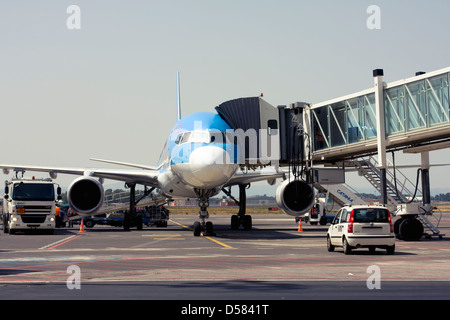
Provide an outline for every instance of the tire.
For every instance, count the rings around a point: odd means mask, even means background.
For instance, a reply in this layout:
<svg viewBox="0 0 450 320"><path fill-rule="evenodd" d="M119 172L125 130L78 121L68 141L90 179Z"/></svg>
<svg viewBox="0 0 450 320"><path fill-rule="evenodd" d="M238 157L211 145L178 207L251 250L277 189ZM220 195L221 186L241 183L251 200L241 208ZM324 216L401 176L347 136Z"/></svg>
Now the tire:
<svg viewBox="0 0 450 320"><path fill-rule="evenodd" d="M394 231L396 238L401 240L402 239L400 233L399 228L400 230L400 225L403 221L405 219L401 218L397 220L394 223Z"/></svg>
<svg viewBox="0 0 450 320"><path fill-rule="evenodd" d="M193 228L194 230L194 236L200 236L201 232L201 226L200 222L196 221L194 224Z"/></svg>
<svg viewBox="0 0 450 320"><path fill-rule="evenodd" d="M209 222L206 222L205 227L205 231L206 235L211 235L209 236L213 235L213 225L211 221L207 221Z"/></svg>
<svg viewBox="0 0 450 320"><path fill-rule="evenodd" d="M239 215L232 215L231 218L231 229L234 230L238 230L239 226L240 226L240 220L238 216Z"/></svg>
<svg viewBox="0 0 450 320"><path fill-rule="evenodd" d="M246 230L248 231L252 229L252 217L249 215L244 215L242 219L243 220L242 222L244 230Z"/></svg>
<svg viewBox="0 0 450 320"><path fill-rule="evenodd" d="M90 228L94 227L95 223L93 220L87 219L85 220L87 221L83 221L83 223L86 228Z"/></svg>
<svg viewBox="0 0 450 320"><path fill-rule="evenodd" d="M328 235L327 240L327 249L329 252L333 252L335 248L335 247L333 244L332 246L331 239Z"/></svg>
<svg viewBox="0 0 450 320"><path fill-rule="evenodd" d="M344 252L346 255L351 254L352 249L350 245L348 243L345 237L344 236L343 243L343 248Z"/></svg>
<svg viewBox="0 0 450 320"><path fill-rule="evenodd" d="M403 222L399 225L399 232L402 239L406 241L418 241L423 235L424 230L423 226L421 222L415 218L405 218Z"/></svg>
<svg viewBox="0 0 450 320"><path fill-rule="evenodd" d="M395 245L391 246L390 246L386 248L386 253L389 255L393 255L395 251Z"/></svg>

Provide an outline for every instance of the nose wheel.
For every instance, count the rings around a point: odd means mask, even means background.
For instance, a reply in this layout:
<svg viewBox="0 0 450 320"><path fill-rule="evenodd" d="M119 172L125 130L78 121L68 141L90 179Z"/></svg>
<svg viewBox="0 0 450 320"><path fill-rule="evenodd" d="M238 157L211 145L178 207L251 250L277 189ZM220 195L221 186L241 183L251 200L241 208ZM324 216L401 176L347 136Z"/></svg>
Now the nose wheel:
<svg viewBox="0 0 450 320"><path fill-rule="evenodd" d="M199 236L203 234L205 236L213 236L214 234L213 229L213 225L211 221L206 221L206 219L210 217L209 216L208 212L206 209L206 207L202 207L199 213L199 219L202 221L197 221L194 223L193 230L194 236Z"/></svg>

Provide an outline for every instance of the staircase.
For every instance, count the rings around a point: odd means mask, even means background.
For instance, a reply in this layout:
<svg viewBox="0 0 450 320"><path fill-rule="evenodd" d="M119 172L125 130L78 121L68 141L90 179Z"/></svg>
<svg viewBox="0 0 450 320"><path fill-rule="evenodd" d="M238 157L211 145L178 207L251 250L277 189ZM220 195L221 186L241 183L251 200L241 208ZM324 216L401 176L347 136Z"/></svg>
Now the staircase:
<svg viewBox="0 0 450 320"><path fill-rule="evenodd" d="M405 175L398 170L395 171L395 175L393 170L386 170L386 176L387 206L395 208L391 212L397 211L397 205L408 203L414 196L416 185L409 180ZM373 187L381 193L381 172L378 168L378 161L372 156L353 161L353 163L360 175L365 177L370 182ZM436 227L425 215L432 215L432 212L426 212L422 210L416 215L417 219L421 222L425 230L431 231L431 235L426 233L427 236L438 236L442 239L442 235L437 226L439 225L440 217ZM389 165L393 165L390 162Z"/></svg>
<svg viewBox="0 0 450 320"><path fill-rule="evenodd" d="M401 203L407 203L414 195L414 194L415 186L404 174L397 170L394 175L394 171L386 170L386 178L387 197L388 205L396 206ZM373 187L381 193L381 171L377 168L378 164L377 160L372 156L354 161L354 167L358 170L359 174L365 177Z"/></svg>

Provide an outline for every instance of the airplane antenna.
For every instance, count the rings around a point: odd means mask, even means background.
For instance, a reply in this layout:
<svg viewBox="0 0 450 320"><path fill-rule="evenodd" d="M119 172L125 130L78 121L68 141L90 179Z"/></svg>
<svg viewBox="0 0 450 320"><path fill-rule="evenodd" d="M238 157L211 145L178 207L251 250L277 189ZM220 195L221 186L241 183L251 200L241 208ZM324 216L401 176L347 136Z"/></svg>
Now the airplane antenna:
<svg viewBox="0 0 450 320"><path fill-rule="evenodd" d="M181 110L180 93L180 86L179 73L177 70L177 78L176 76L177 86L177 119L178 121L181 120Z"/></svg>

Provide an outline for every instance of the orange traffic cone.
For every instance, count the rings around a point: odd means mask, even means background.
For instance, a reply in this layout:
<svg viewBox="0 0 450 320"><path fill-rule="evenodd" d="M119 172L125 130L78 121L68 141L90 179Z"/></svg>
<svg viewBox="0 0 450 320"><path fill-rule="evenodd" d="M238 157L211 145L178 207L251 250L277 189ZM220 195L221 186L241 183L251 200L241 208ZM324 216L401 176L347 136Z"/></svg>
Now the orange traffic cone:
<svg viewBox="0 0 450 320"><path fill-rule="evenodd" d="M85 230L83 222L83 218L81 221L80 228L79 232L82 233L86 232L85 231Z"/></svg>
<svg viewBox="0 0 450 320"><path fill-rule="evenodd" d="M302 226L301 219L299 221L298 232L303 232Z"/></svg>

